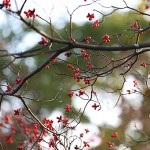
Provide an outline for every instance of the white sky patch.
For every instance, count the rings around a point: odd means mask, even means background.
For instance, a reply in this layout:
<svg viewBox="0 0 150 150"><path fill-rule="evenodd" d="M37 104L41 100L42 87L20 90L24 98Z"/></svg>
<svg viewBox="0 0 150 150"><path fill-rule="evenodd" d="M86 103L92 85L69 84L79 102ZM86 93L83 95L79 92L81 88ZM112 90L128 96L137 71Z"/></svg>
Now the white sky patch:
<svg viewBox="0 0 150 150"><path fill-rule="evenodd" d="M13 37L11 41L10 41L8 45L7 43L6 49L10 50L8 51L13 53L16 52L23 52L30 49L35 45L41 40L41 36L40 35L33 32L29 32L31 33L24 34L22 38L20 39L17 38L19 37Z"/></svg>
<svg viewBox="0 0 150 150"><path fill-rule="evenodd" d="M11 73L10 69L6 68L2 70L2 71L5 76L9 76Z"/></svg>
<svg viewBox="0 0 150 150"><path fill-rule="evenodd" d="M143 124L138 120L134 120L130 122L128 126L127 130L133 130L137 131L138 130L142 130L143 128Z"/></svg>
<svg viewBox="0 0 150 150"><path fill-rule="evenodd" d="M16 47L16 50L20 51L21 49L22 52L26 50L27 48L30 49L31 48L36 44L41 40L41 36L33 32L31 32L25 35L24 36L22 40L23 41L20 41ZM26 47L23 47L24 43L26 43L25 46ZM38 40L39 38L39 41Z"/></svg>
<svg viewBox="0 0 150 150"><path fill-rule="evenodd" d="M24 107L22 101L18 98L14 97L10 97L10 100L9 100L11 104L11 109L14 110L21 108L23 108Z"/></svg>
<svg viewBox="0 0 150 150"><path fill-rule="evenodd" d="M9 113L10 111L11 110L12 110L9 102L4 100L3 99L1 106L1 112L5 113ZM2 116L4 116L3 114Z"/></svg>
<svg viewBox="0 0 150 150"><path fill-rule="evenodd" d="M127 148L125 145L121 144L117 147L117 150L131 150L131 148Z"/></svg>
<svg viewBox="0 0 150 150"><path fill-rule="evenodd" d="M5 91L7 88L7 84L6 80L2 80L0 83L2 91Z"/></svg>
<svg viewBox="0 0 150 150"><path fill-rule="evenodd" d="M34 58L30 57L26 59L25 58L25 63L29 68L30 71L34 70L37 66L36 67L36 62Z"/></svg>
<svg viewBox="0 0 150 150"><path fill-rule="evenodd" d="M28 10L29 9L33 10L34 7L36 9L36 13L38 14L45 19L49 20L49 16L51 18L53 23L58 27L61 28L61 26L64 26L64 22L69 21L69 17L68 10L70 14L71 13L79 6L81 7L78 9L77 10L73 16L73 22L81 24L82 23L89 20L86 17L88 13L92 13L94 8L100 11L101 11L105 10L99 5L99 3L105 6L110 7L110 6L123 7L125 6L125 2L124 4L123 0L114 0L112 1L108 0L104 0L98 1L92 5L86 5L93 2L91 1L93 0L87 0L87 2L84 2L84 0L43 0L45 1L41 0L35 1L37 0L28 0L24 7L23 12ZM126 0L128 6L136 8L135 7L142 1L138 0L134 0L130 1L131 0ZM23 4L24 0L21 0L17 1L17 7L20 8L21 8L22 4ZM11 2L12 6L11 7L15 9L16 8L15 3ZM95 13L96 15L95 19L99 17L100 16ZM105 9L106 11L107 12L108 12L110 8L109 9ZM123 11L127 11L125 10L120 10Z"/></svg>
<svg viewBox="0 0 150 150"><path fill-rule="evenodd" d="M89 117L90 121L96 125L101 126L106 125L114 127L120 126L119 125L121 122L121 118L120 120L119 116L121 113L121 108L118 106L114 106L116 107L112 108L115 104L114 101L112 106L112 104L110 105L108 104L108 100L109 102L113 101L112 98L113 97L107 96L108 95L100 92L102 91L100 90L96 92L101 94L96 95L99 97L101 106L101 110L94 110L94 108L92 108L92 106L94 103L95 102L90 102L86 108L85 113L85 115ZM73 97L73 98L72 102L75 107L75 108L79 110L81 107L82 111L85 105L86 105L87 101L83 100L78 97ZM118 97L114 96L116 99L117 101L117 98Z"/></svg>
<svg viewBox="0 0 150 150"><path fill-rule="evenodd" d="M132 140L130 137L134 138L133 139L137 139L138 141L138 137L139 139L142 134L142 133L138 131L142 131L143 127L143 125L140 121L136 119L137 120L134 120L129 123L127 128L125 132L126 132L126 139L130 141L132 141Z"/></svg>
<svg viewBox="0 0 150 150"><path fill-rule="evenodd" d="M45 0L43 4L43 0L38 0L38 3L37 1L33 1L32 0L33 4L29 3L29 1L26 8L30 8L32 4L32 8L36 3L37 5L37 13L41 16L48 19L50 16L51 18L53 23L59 28L63 28L64 24L63 22L69 21L69 16L68 12L71 13L79 6L81 6L75 12L73 16L72 21L79 24L82 24L88 20L86 17L88 13L95 13L95 20L100 18L100 14L93 11L93 9L95 9L101 11L105 13L110 12L110 8L109 9L105 9L100 6L99 3L95 3L91 5L86 5L93 2L91 1L93 0L87 0L87 2L84 2L84 0L50 0ZM123 7L126 5L123 2L123 0L115 0L111 1L109 0L101 0L100 3L101 4L105 6L110 6ZM140 1L138 0L131 0L133 1L126 0L129 6L135 8ZM119 10L122 11L128 11L126 10Z"/></svg>

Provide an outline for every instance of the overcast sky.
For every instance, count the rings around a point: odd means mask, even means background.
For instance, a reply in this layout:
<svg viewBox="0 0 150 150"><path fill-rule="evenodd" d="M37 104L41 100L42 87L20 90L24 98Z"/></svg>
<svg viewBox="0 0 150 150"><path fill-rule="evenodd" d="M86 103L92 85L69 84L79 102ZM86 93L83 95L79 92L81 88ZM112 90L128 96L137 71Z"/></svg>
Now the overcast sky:
<svg viewBox="0 0 150 150"><path fill-rule="evenodd" d="M69 16L67 11L71 12L70 13L80 5L80 6L83 5L74 13L73 17L73 21L77 23L81 23L87 21L86 15L88 14L86 13L92 13L94 8L101 11L108 12L108 9L105 9L105 10L100 7L100 5L96 4L96 3L92 5L86 6L82 6L84 5L92 2L92 0L87 0L85 3L84 0L43 0L28 0L25 6L25 10L36 8L36 12L43 17L48 19L48 17L51 17L53 22L58 26L63 25L63 21L69 20ZM124 7L125 5L123 2L123 0L100 0L99 3L105 6L113 6ZM142 0L126 0L127 4L132 7L136 7L138 3L142 2L140 1ZM18 5L19 7L24 1L25 0L21 0L17 1ZM95 13L97 18L101 16L97 13Z"/></svg>

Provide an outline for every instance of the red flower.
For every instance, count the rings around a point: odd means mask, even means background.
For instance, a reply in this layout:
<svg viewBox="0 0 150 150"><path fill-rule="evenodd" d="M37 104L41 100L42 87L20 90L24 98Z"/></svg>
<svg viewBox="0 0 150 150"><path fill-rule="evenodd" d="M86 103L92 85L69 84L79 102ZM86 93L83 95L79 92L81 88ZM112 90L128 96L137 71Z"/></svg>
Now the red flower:
<svg viewBox="0 0 150 150"><path fill-rule="evenodd" d="M83 135L85 134L81 133L80 136L80 138L83 138Z"/></svg>
<svg viewBox="0 0 150 150"><path fill-rule="evenodd" d="M102 38L102 40L105 42L103 43L107 43L110 42L110 38L109 35L105 34Z"/></svg>
<svg viewBox="0 0 150 150"><path fill-rule="evenodd" d="M92 106L95 110L99 107L99 104L98 106L95 102Z"/></svg>
<svg viewBox="0 0 150 150"><path fill-rule="evenodd" d="M11 122L12 118L12 116L8 115L6 116L5 117L5 123L7 124Z"/></svg>
<svg viewBox="0 0 150 150"><path fill-rule="evenodd" d="M135 22L129 26L132 28L138 28L138 22L137 21Z"/></svg>
<svg viewBox="0 0 150 150"><path fill-rule="evenodd" d="M86 54L85 50L82 49L81 52L84 56Z"/></svg>
<svg viewBox="0 0 150 150"><path fill-rule="evenodd" d="M17 127L13 126L10 128L12 129L10 135L12 135L16 133L16 128Z"/></svg>
<svg viewBox="0 0 150 150"><path fill-rule="evenodd" d="M74 94L74 92L71 92L67 94L70 98L72 98Z"/></svg>
<svg viewBox="0 0 150 150"><path fill-rule="evenodd" d="M87 62L86 68L89 68L90 69L94 67L91 63L92 62Z"/></svg>
<svg viewBox="0 0 150 150"><path fill-rule="evenodd" d="M85 132L88 133L90 131L87 129L85 129Z"/></svg>
<svg viewBox="0 0 150 150"><path fill-rule="evenodd" d="M92 37L88 36L85 41L86 44L89 44L89 41L92 39L90 38Z"/></svg>
<svg viewBox="0 0 150 150"><path fill-rule="evenodd" d="M88 44L89 44L89 40L86 40L85 43Z"/></svg>
<svg viewBox="0 0 150 150"><path fill-rule="evenodd" d="M87 13L89 14L85 17L89 18L89 20L90 22L93 18L94 20L95 15L94 17L94 14Z"/></svg>
<svg viewBox="0 0 150 150"><path fill-rule="evenodd" d="M35 8L32 10L29 9L28 11L24 11L24 14L26 14L27 18L33 18L31 17L35 18L36 16L35 12Z"/></svg>
<svg viewBox="0 0 150 150"><path fill-rule="evenodd" d="M71 64L67 64L67 67L72 69L73 71L74 69L74 68Z"/></svg>
<svg viewBox="0 0 150 150"><path fill-rule="evenodd" d="M145 5L145 9L149 9L149 6L147 5Z"/></svg>
<svg viewBox="0 0 150 150"><path fill-rule="evenodd" d="M87 36L87 40L91 40L91 36Z"/></svg>
<svg viewBox="0 0 150 150"><path fill-rule="evenodd" d="M34 123L32 125L34 129L38 129L38 124Z"/></svg>
<svg viewBox="0 0 150 150"><path fill-rule="evenodd" d="M53 136L55 141L59 140L59 139L58 135L53 133Z"/></svg>
<svg viewBox="0 0 150 150"><path fill-rule="evenodd" d="M63 121L65 125L66 124L67 124L69 120L67 117L66 118L65 117ZM65 126L64 125L64 127L65 127Z"/></svg>
<svg viewBox="0 0 150 150"><path fill-rule="evenodd" d="M88 60L86 59L90 58L91 55L90 54L86 54L84 57L84 60Z"/></svg>
<svg viewBox="0 0 150 150"><path fill-rule="evenodd" d="M56 63L56 58L54 59L52 59L51 62Z"/></svg>
<svg viewBox="0 0 150 150"><path fill-rule="evenodd" d="M85 95L85 91L82 89L80 89L79 92L79 96L83 95L84 93Z"/></svg>
<svg viewBox="0 0 150 150"><path fill-rule="evenodd" d="M7 88L5 92L11 92L13 89L13 87L11 86L7 86Z"/></svg>
<svg viewBox="0 0 150 150"><path fill-rule="evenodd" d="M56 117L57 120L58 118L58 123L61 122L62 122L62 114L60 117Z"/></svg>
<svg viewBox="0 0 150 150"><path fill-rule="evenodd" d="M19 84L22 80L22 78L17 78L16 80L16 84Z"/></svg>
<svg viewBox="0 0 150 150"><path fill-rule="evenodd" d="M78 148L77 144L74 148L75 150L79 150L79 146ZM85 1L87 0L83 0Z"/></svg>
<svg viewBox="0 0 150 150"><path fill-rule="evenodd" d="M72 105L68 104L66 104L65 109L66 112L70 112L71 111Z"/></svg>
<svg viewBox="0 0 150 150"><path fill-rule="evenodd" d="M55 143L53 139L50 139L49 146L49 147L53 147L54 148L55 147Z"/></svg>
<svg viewBox="0 0 150 150"><path fill-rule="evenodd" d="M113 138L117 138L118 136L117 132L114 133L110 136Z"/></svg>
<svg viewBox="0 0 150 150"><path fill-rule="evenodd" d="M9 8L11 6L10 1L11 0L3 0L3 4L1 4L7 8Z"/></svg>
<svg viewBox="0 0 150 150"><path fill-rule="evenodd" d="M135 80L132 82L134 83L134 87L138 87L138 82L139 81Z"/></svg>
<svg viewBox="0 0 150 150"><path fill-rule="evenodd" d="M0 123L0 127L3 127L5 125L2 123Z"/></svg>
<svg viewBox="0 0 150 150"><path fill-rule="evenodd" d="M80 79L82 79L77 77L76 79L78 79L75 81L80 82Z"/></svg>
<svg viewBox="0 0 150 150"><path fill-rule="evenodd" d="M90 84L90 80L85 78L83 80L85 84Z"/></svg>
<svg viewBox="0 0 150 150"><path fill-rule="evenodd" d="M79 74L80 69L79 68L75 68L77 69L74 69L74 73L73 76L75 80Z"/></svg>
<svg viewBox="0 0 150 150"><path fill-rule="evenodd" d="M28 135L30 131L29 130L28 128L24 128L23 133L26 135Z"/></svg>
<svg viewBox="0 0 150 150"><path fill-rule="evenodd" d="M143 67L146 68L147 64L146 66L146 63L143 63L139 65Z"/></svg>
<svg viewBox="0 0 150 150"><path fill-rule="evenodd" d="M21 109L18 109L14 110L14 115L20 115L21 111Z"/></svg>
<svg viewBox="0 0 150 150"><path fill-rule="evenodd" d="M114 143L112 142L107 142L107 143L109 147L110 148L114 146Z"/></svg>
<svg viewBox="0 0 150 150"><path fill-rule="evenodd" d="M49 65L46 65L45 68L48 69L49 69Z"/></svg>
<svg viewBox="0 0 150 150"><path fill-rule="evenodd" d="M53 120L50 120L46 118L43 119L43 123L49 130L53 130Z"/></svg>
<svg viewBox="0 0 150 150"><path fill-rule="evenodd" d="M127 90L128 94L131 94L131 90Z"/></svg>
<svg viewBox="0 0 150 150"><path fill-rule="evenodd" d="M70 130L76 130L76 127L74 126L69 127L72 129Z"/></svg>
<svg viewBox="0 0 150 150"><path fill-rule="evenodd" d="M83 53L84 59L84 60L88 60L86 59L90 58L91 55L86 53L84 50L81 50L82 55Z"/></svg>
<svg viewBox="0 0 150 150"><path fill-rule="evenodd" d="M48 41L43 37L42 37L40 42L38 42L39 44L43 46L47 45Z"/></svg>
<svg viewBox="0 0 150 150"><path fill-rule="evenodd" d="M12 144L13 142L13 140L11 136L7 136L6 139L8 144Z"/></svg>
<svg viewBox="0 0 150 150"><path fill-rule="evenodd" d="M92 28L100 27L98 26L100 25L99 22L100 24L99 20L97 20L93 23Z"/></svg>
<svg viewBox="0 0 150 150"><path fill-rule="evenodd" d="M18 150L23 150L24 148L24 146L22 145L18 146L15 148Z"/></svg>
<svg viewBox="0 0 150 150"><path fill-rule="evenodd" d="M84 147L90 147L90 145L85 141L83 141Z"/></svg>

